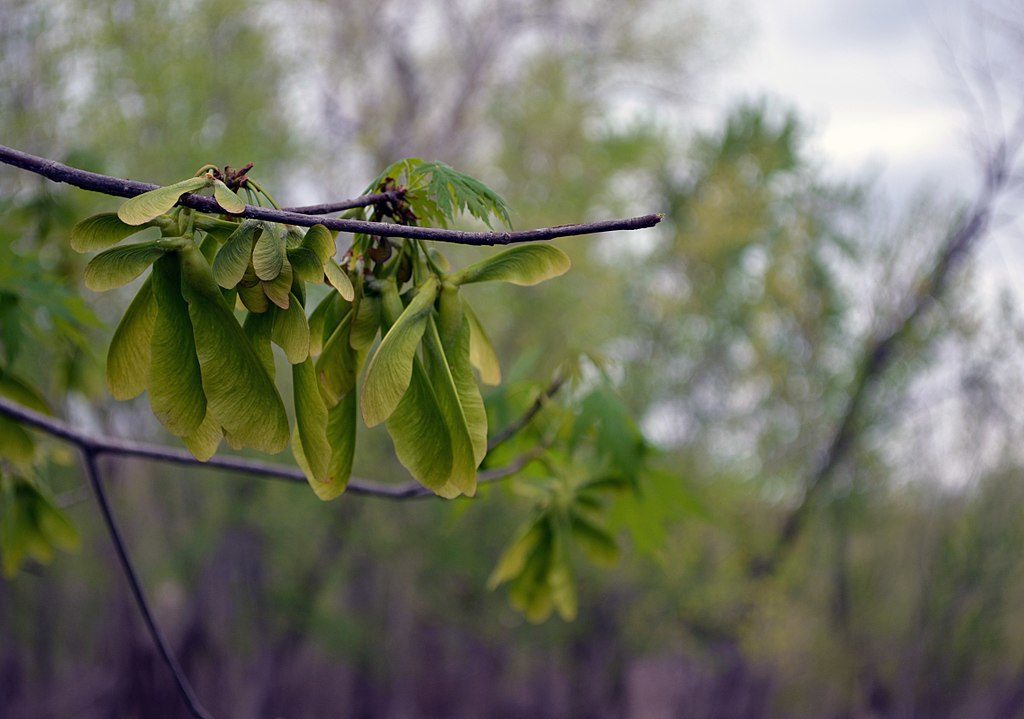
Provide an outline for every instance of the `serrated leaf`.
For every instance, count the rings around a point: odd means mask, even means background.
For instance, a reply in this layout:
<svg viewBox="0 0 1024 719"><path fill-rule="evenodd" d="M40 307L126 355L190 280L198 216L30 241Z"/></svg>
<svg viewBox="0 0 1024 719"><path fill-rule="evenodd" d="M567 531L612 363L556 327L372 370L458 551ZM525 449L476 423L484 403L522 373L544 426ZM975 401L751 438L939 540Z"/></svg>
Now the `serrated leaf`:
<svg viewBox="0 0 1024 719"><path fill-rule="evenodd" d="M223 430L219 422L212 413L208 411L199 427L192 433L182 438L188 450L200 461L206 462L215 454L223 437Z"/></svg>
<svg viewBox="0 0 1024 719"><path fill-rule="evenodd" d="M129 225L137 226L145 223L169 211L178 201L182 195L194 192L207 186L209 181L207 177L192 177L165 187L158 188L130 199L121 206L117 213L118 218Z"/></svg>
<svg viewBox="0 0 1024 719"><path fill-rule="evenodd" d="M467 267L451 276L451 281L456 284L463 284L492 281L504 281L523 286L529 286L563 274L570 268L571 262L567 254L553 246L536 244L513 247Z"/></svg>
<svg viewBox="0 0 1024 719"><path fill-rule="evenodd" d="M152 338L158 311L157 303L152 288L152 278L147 278L119 322L108 349L106 365L106 384L112 396L118 400L129 400L143 393L148 385L151 362Z"/></svg>
<svg viewBox="0 0 1024 719"><path fill-rule="evenodd" d="M451 475L452 463L452 446L447 424L418 357L414 359L410 380L406 391L386 422L386 428L393 441L397 458L418 482L435 491L442 489Z"/></svg>
<svg viewBox="0 0 1024 719"><path fill-rule="evenodd" d="M170 254L162 257L154 264L151 280L158 310L151 338L151 359L148 385L150 402L153 413L169 432L179 437L189 435L196 431L206 416L207 407L188 304L182 296L180 263L177 255Z"/></svg>
<svg viewBox="0 0 1024 719"><path fill-rule="evenodd" d="M328 481L328 474L331 455L331 450L327 436L328 412L320 392L312 359L308 359L292 366L294 399L296 419L296 430L292 441L297 457L300 453L303 459L301 464L309 482L319 497L322 485Z"/></svg>
<svg viewBox="0 0 1024 719"><path fill-rule="evenodd" d="M227 212L233 214L238 214L245 211L246 205L238 195L224 184L221 180L213 179L214 198L219 206Z"/></svg>
<svg viewBox="0 0 1024 719"><path fill-rule="evenodd" d="M442 346L436 325L432 318L428 318L424 339L424 362L428 378L449 431L452 447L452 469L447 482L438 494L450 498L462 494L473 496L476 490L476 453L457 387ZM486 450L486 429L483 436L485 454Z"/></svg>
<svg viewBox="0 0 1024 719"><path fill-rule="evenodd" d="M316 370L322 391L329 406L335 406L340 399L354 390L361 362L361 353L351 347L349 340L353 312L349 311L328 339L316 364Z"/></svg>
<svg viewBox="0 0 1024 719"><path fill-rule="evenodd" d="M106 249L143 230L143 228L126 224L119 219L116 213L100 213L78 222L72 229L70 235L70 244L73 250L80 253L93 252Z"/></svg>
<svg viewBox="0 0 1024 719"><path fill-rule="evenodd" d="M278 309L273 314L272 340L284 350L289 363L295 365L303 362L309 358L310 334L308 323L302 306L294 295L291 295L287 309Z"/></svg>
<svg viewBox="0 0 1024 719"><path fill-rule="evenodd" d="M272 281L282 272L286 257L285 241L279 236L275 227L269 223L264 225L264 230L257 241L253 250L252 261L256 276L262 281Z"/></svg>
<svg viewBox="0 0 1024 719"><path fill-rule="evenodd" d="M282 309L288 309L290 303L290 299L293 281L293 274L290 262L285 258L280 272L274 280L261 282L264 292L270 301Z"/></svg>
<svg viewBox="0 0 1024 719"><path fill-rule="evenodd" d="M125 245L107 250L94 257L85 268L84 277L86 286L93 291L101 292L123 286L138 277L151 265L168 251L176 249L182 245L169 241L173 239L184 241L180 238L166 238L147 242Z"/></svg>
<svg viewBox="0 0 1024 719"><path fill-rule="evenodd" d="M395 410L409 385L415 351L423 335L438 288L436 279L430 277L420 288L419 292L402 312L388 331L369 364L360 402L363 418L368 427L372 427L387 419ZM392 297L386 300L395 305L392 311L401 305L393 282L388 285Z"/></svg>
<svg viewBox="0 0 1024 719"><path fill-rule="evenodd" d="M350 301L354 300L354 288L346 272L343 271L338 264L329 258L323 266L323 271L331 285L338 291L345 300Z"/></svg>
<svg viewBox="0 0 1024 719"><path fill-rule="evenodd" d="M209 409L233 441L267 452L277 453L288 444L289 425L280 396L229 307L225 304L209 267L197 251L190 250L183 253L182 287L189 306L203 382Z"/></svg>
<svg viewBox="0 0 1024 719"><path fill-rule="evenodd" d="M330 231L325 226L317 224L311 227L306 233L302 241L302 247L308 249L313 252L318 259L321 267L335 254L335 241Z"/></svg>
<svg viewBox="0 0 1024 719"><path fill-rule="evenodd" d="M470 362L479 372L481 381L489 385L495 386L501 383L501 372L499 360L492 344L477 316L470 306L464 302L463 307L470 329Z"/></svg>
<svg viewBox="0 0 1024 719"><path fill-rule="evenodd" d="M224 288L233 288L242 281L252 257L254 244L261 229L259 222L245 221L233 232L217 253L212 266L213 274L219 285Z"/></svg>

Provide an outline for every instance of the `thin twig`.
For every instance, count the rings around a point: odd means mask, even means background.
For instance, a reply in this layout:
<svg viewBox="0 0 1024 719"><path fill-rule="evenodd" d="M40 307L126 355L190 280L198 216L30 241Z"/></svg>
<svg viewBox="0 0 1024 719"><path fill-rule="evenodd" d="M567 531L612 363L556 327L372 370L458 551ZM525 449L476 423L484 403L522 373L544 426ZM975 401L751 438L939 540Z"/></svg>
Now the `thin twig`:
<svg viewBox="0 0 1024 719"><path fill-rule="evenodd" d="M623 230L636 230L652 227L661 221L663 215L651 214L637 217L580 224L574 224L514 232L469 232L356 220L320 217L294 212L270 209L246 205L246 209L237 216L305 227L321 224L331 230L380 236L413 238L477 246L503 245ZM155 188L154 185L89 172L0 145L0 162L41 175L52 181L70 184L83 189L119 197L132 197ZM189 194L182 197L178 204L212 214L226 214L212 197Z"/></svg>
<svg viewBox="0 0 1024 719"><path fill-rule="evenodd" d="M81 431L59 420L39 413L0 397L0 414L59 439L66 441L95 456L106 454L123 457L134 457L166 463L218 469L269 479L305 484L307 480L300 469L229 456L215 456L203 463L188 452L158 445L116 438L98 437ZM352 477L346 490L347 494L398 500L415 499L435 496L432 491L415 482L392 485ZM509 477L519 471L535 457L528 454L504 466L477 472L478 484L485 484Z"/></svg>
<svg viewBox="0 0 1024 719"><path fill-rule="evenodd" d="M323 215L389 201L394 202L400 201L406 195L406 190L404 188L386 192L363 195L356 198L321 204L295 207L283 207L284 211L310 215Z"/></svg>
<svg viewBox="0 0 1024 719"><path fill-rule="evenodd" d="M96 459L96 452L83 447L83 455L86 473L99 505L103 519L110 536L123 571L129 583L133 597L142 615L151 637L174 680L192 716L198 719L211 719L211 716L199 701L182 669L171 651L166 638L156 621L145 595L140 581L129 556L117 523L114 517L105 492Z"/></svg>
<svg viewBox="0 0 1024 719"><path fill-rule="evenodd" d="M555 395L561 388L565 381L564 377L558 375L545 390L541 392L524 414L494 435L489 442L487 448L489 453L493 451L524 429L544 407L549 399Z"/></svg>

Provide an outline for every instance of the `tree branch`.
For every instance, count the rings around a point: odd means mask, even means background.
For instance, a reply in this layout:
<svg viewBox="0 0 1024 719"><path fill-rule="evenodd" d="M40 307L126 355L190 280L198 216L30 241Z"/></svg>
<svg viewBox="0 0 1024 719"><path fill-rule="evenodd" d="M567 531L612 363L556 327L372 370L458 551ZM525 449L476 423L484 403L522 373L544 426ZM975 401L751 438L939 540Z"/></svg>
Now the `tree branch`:
<svg viewBox="0 0 1024 719"><path fill-rule="evenodd" d="M561 388L565 381L564 377L558 376L551 383L534 401L523 415L495 434L488 443L487 449L489 453L510 439L527 426L544 407L549 399L555 395Z"/></svg>
<svg viewBox="0 0 1024 719"><path fill-rule="evenodd" d="M477 246L487 246L547 240L558 238L623 230L636 230L652 227L661 221L663 215L653 214L630 218L567 225L514 232L469 232L356 220L318 217L293 211L277 210L247 205L245 211L236 216L306 227L321 224L331 230L380 236L413 238ZM54 182L70 184L79 188L114 196L132 197L154 189L155 185L103 175L86 171L0 145L0 162L41 175ZM178 204L212 214L226 214L212 197L188 194L180 199Z"/></svg>
<svg viewBox="0 0 1024 719"><path fill-rule="evenodd" d="M264 478L306 485L307 480L302 472L296 468L235 457L215 456L203 463L187 452L153 444L121 439L94 436L79 430L59 420L36 412L0 397L0 414L54 437L73 444L93 456L108 455L141 458L165 463L224 470ZM347 494L396 500L415 499L435 496L431 490L415 482L395 485L353 478L346 489ZM478 472L478 484L486 484L506 478L518 472L537 456L532 453L527 454L504 466ZM498 433L503 435L507 430Z"/></svg>
<svg viewBox="0 0 1024 719"><path fill-rule="evenodd" d="M129 583L134 600L142 615L150 635L170 673L192 716L198 719L209 719L212 717L200 703L182 669L170 649L168 642L156 620L146 598L140 581L129 556L118 526L114 517L105 492L97 463L97 456L94 450L82 447L86 473L100 508L103 519L115 549L121 567Z"/></svg>
<svg viewBox="0 0 1024 719"><path fill-rule="evenodd" d="M817 465L809 478L800 501L784 519L778 540L769 555L756 559L751 568L754 575L770 575L777 569L781 560L799 537L817 497L827 486L853 446L862 409L870 390L889 368L900 344L914 328L921 315L933 305L943 293L953 271L961 264L989 227L995 202L1010 180L1010 163L1017 147L1009 148L1004 144L996 149L986 169L984 183L971 208L951 232L938 254L930 271L911 289L901 306L905 309L888 328L875 334L866 344L842 414Z"/></svg>
<svg viewBox="0 0 1024 719"><path fill-rule="evenodd" d="M331 203L294 207L288 207L282 208L283 211L311 215L322 215L370 205L388 201L396 202L404 198L406 191L405 188L386 192L363 195L353 199L343 200Z"/></svg>

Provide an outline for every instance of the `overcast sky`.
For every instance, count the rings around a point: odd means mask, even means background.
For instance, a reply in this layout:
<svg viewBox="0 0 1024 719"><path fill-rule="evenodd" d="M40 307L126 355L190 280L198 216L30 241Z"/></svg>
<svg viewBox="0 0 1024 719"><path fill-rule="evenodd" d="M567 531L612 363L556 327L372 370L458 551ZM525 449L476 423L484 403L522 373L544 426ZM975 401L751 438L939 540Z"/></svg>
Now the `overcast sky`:
<svg viewBox="0 0 1024 719"><path fill-rule="evenodd" d="M745 0L751 31L749 43L722 73L715 103L721 112L738 98L770 95L795 108L814 131L812 146L829 170L846 177L876 176L884 192L897 204L907 200L918 188L927 187L967 197L977 186L977 175L969 152L967 115L955 92L955 84L942 60L942 38L950 39L964 19L965 1L949 0ZM1017 238L1004 231L986 241L979 253L983 289L988 294L1010 286L1024 299L1024 253Z"/></svg>

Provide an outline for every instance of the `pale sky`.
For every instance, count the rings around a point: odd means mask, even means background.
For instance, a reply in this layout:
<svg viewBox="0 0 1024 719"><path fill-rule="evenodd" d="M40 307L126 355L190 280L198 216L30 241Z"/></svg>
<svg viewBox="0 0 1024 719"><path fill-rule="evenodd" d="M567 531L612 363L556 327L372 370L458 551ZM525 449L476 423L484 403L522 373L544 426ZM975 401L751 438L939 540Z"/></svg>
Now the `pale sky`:
<svg viewBox="0 0 1024 719"><path fill-rule="evenodd" d="M943 61L943 38L950 39L959 29L967 13L965 0L744 0L743 5L752 31L745 46L722 73L714 105L722 112L739 98L769 95L796 109L813 130L812 147L827 169L841 177L876 177L883 192L898 206L923 187L969 197L979 181L969 148L968 115L955 91L956 84ZM978 252L982 291L990 297L1009 286L1024 300L1024 249L1018 236L1003 231L987 239Z"/></svg>

